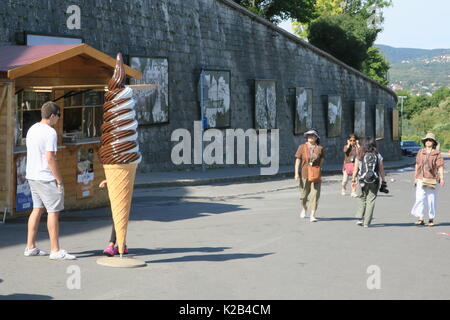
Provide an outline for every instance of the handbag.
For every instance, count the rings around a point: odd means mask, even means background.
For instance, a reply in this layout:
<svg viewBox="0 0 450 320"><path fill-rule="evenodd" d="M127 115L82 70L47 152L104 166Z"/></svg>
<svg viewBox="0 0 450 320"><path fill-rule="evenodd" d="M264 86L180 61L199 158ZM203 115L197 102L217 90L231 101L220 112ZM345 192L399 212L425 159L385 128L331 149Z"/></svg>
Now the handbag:
<svg viewBox="0 0 450 320"><path fill-rule="evenodd" d="M422 187L425 188L431 189L435 189L437 185L437 179L425 178L423 178L422 181Z"/></svg>
<svg viewBox="0 0 450 320"><path fill-rule="evenodd" d="M425 162L428 168L428 161L430 154L428 154L423 165L423 169L422 167L423 173L422 186L423 188L432 189L436 189L437 183L437 179L435 178L425 178Z"/></svg>
<svg viewBox="0 0 450 320"><path fill-rule="evenodd" d="M307 180L310 182L320 182L321 180L321 170L320 166L310 164L310 157L307 151L307 147L305 143L304 151L306 154L307 164L308 162L307 169L308 175Z"/></svg>
<svg viewBox="0 0 450 320"><path fill-rule="evenodd" d="M313 182L320 182L321 180L321 171L320 166L312 166L308 165L308 181Z"/></svg>

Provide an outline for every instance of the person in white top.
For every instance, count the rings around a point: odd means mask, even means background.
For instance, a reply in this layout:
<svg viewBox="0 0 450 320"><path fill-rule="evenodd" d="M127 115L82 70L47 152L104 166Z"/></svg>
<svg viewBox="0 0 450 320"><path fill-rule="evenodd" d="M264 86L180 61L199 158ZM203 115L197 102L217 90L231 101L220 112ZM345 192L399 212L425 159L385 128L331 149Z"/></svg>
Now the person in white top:
<svg viewBox="0 0 450 320"><path fill-rule="evenodd" d="M46 208L48 215L47 222L47 226L50 238L51 250L49 258L53 260L71 260L77 258L59 247L59 214L64 208L64 190L62 178L59 170L56 156L57 150L57 133L53 127L58 121L60 117L60 107L56 104L52 102L46 102L41 109L42 120L34 125L28 130L26 138L27 154L26 177L31 189L33 204L33 209L28 221L28 229L27 246L24 252L24 256L42 256L48 254L44 251L36 247L36 237L38 230L40 219Z"/></svg>

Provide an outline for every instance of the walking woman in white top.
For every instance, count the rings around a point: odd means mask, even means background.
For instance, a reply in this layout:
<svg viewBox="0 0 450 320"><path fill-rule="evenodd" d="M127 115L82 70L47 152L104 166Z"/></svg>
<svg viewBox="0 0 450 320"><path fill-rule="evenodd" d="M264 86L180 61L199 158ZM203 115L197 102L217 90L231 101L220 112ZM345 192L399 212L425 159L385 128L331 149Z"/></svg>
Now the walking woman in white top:
<svg viewBox="0 0 450 320"><path fill-rule="evenodd" d="M415 224L419 226L424 225L424 215L425 207L427 206L429 218L428 226L434 226L434 221L436 214L436 198L439 186L439 183L442 188L445 184L444 175L444 161L437 147L438 143L433 133L429 133L421 140L425 147L419 151L416 158L415 174L416 196L416 200L411 212L411 214L419 218Z"/></svg>

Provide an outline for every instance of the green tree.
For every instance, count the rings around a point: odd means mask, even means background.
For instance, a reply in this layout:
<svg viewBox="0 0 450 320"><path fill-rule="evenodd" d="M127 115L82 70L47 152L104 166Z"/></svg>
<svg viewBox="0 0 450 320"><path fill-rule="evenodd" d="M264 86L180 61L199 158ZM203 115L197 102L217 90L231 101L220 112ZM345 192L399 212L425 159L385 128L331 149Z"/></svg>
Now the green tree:
<svg viewBox="0 0 450 320"><path fill-rule="evenodd" d="M343 14L346 5L345 0L316 0L314 7L314 16L319 17L325 15L336 15ZM301 38L305 40L308 40L309 28L310 22L304 23L297 21L293 21L292 26L294 33Z"/></svg>
<svg viewBox="0 0 450 320"><path fill-rule="evenodd" d="M368 75L370 77L384 85L388 84L387 77L390 65L377 49L372 46L378 34L382 29L382 24L384 20L381 10L392 5L392 0L316 0L315 7L315 13L319 18L308 23L304 23L297 21L293 22L293 29L295 34L304 39L308 39L312 44L323 50L328 52L344 62ZM320 32L320 34L310 34L314 32ZM317 23L323 24L318 28ZM336 44L337 39L342 42Z"/></svg>
<svg viewBox="0 0 450 320"><path fill-rule="evenodd" d="M344 7L344 11L349 14L354 15L358 15L364 17L365 19L369 19L375 15L379 14L378 18L383 22L382 11L385 7L391 6L393 2L392 0L344 0L345 4Z"/></svg>
<svg viewBox="0 0 450 320"><path fill-rule="evenodd" d="M392 5L392 0L316 0L314 7L314 15L318 17L325 15L333 15L348 14L354 16L359 16L366 20L368 23L376 28L380 28L383 21L382 10L383 9ZM293 21L292 26L295 34L301 38L306 40L308 38L310 23L312 22Z"/></svg>
<svg viewBox="0 0 450 320"><path fill-rule="evenodd" d="M450 88L446 87L441 87L433 92L431 97L430 102L431 106L437 106L448 97L450 97Z"/></svg>
<svg viewBox="0 0 450 320"><path fill-rule="evenodd" d="M450 121L447 120L450 118L450 96L440 102L438 106L434 106L423 110L421 112L414 115L413 116L410 122L411 128L409 128L409 132L414 132L418 135L422 137L428 132L432 132L436 134L437 139L441 145L441 149L445 150L450 149Z"/></svg>
<svg viewBox="0 0 450 320"><path fill-rule="evenodd" d="M411 96L407 105L404 106L404 112L406 119L410 119L414 116L421 113L422 111L431 107L431 99L429 96L425 95L421 95L417 96Z"/></svg>
<svg viewBox="0 0 450 320"><path fill-rule="evenodd" d="M367 52L367 58L363 62L361 71L373 79L384 85L388 85L388 73L390 66L389 62L387 61L381 53L378 48L374 47L370 47Z"/></svg>
<svg viewBox="0 0 450 320"><path fill-rule="evenodd" d="M396 90L395 92L397 96L405 96L406 98L404 100L404 105L406 105L411 97L411 93L409 91L405 90ZM400 103L400 98L399 101Z"/></svg>
<svg viewBox="0 0 450 320"><path fill-rule="evenodd" d="M448 98L450 98L450 88L443 87L438 89L433 92L432 96L422 95L415 96L411 94L405 90L396 91L397 96L404 96L408 97L404 100L404 114L406 119L410 120L415 116L421 114L425 110L438 107L440 104Z"/></svg>
<svg viewBox="0 0 450 320"><path fill-rule="evenodd" d="M362 65L368 56L368 50L373 44L377 35L377 31L368 27L366 20L359 16L352 16L347 14L333 16L327 15L321 17L313 21L310 25L308 39L311 44L329 53L338 59L358 70L361 70Z"/></svg>
<svg viewBox="0 0 450 320"><path fill-rule="evenodd" d="M307 23L316 17L314 9L315 0L232 0L235 2L251 11L272 22L273 23L278 23L284 20L292 19L303 23Z"/></svg>
<svg viewBox="0 0 450 320"><path fill-rule="evenodd" d="M409 104L411 100L412 96L411 93L405 90L397 90L395 92L398 98L402 96L406 98L403 98L403 110L401 110L402 104L402 99L400 98L398 99L398 103L397 108L403 112L402 116L403 126L405 129L406 127L406 132L407 132L408 124L408 120L411 117L407 114L405 114L405 110L409 110ZM402 134L412 134L414 133L405 133L405 132ZM408 140L414 140L412 139L405 139Z"/></svg>

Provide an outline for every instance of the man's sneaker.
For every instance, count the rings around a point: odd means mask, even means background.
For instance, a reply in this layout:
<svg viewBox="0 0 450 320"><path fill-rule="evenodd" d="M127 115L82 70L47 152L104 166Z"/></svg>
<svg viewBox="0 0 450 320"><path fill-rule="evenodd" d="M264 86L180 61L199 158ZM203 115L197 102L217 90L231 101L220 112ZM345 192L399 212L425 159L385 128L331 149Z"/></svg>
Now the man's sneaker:
<svg viewBox="0 0 450 320"><path fill-rule="evenodd" d="M341 189L341 195L344 196L346 195L346 190L345 189Z"/></svg>
<svg viewBox="0 0 450 320"><path fill-rule="evenodd" d="M24 256L28 257L33 256L43 256L48 255L48 253L44 251L39 249L39 248L30 249L26 248L24 252Z"/></svg>
<svg viewBox="0 0 450 320"><path fill-rule="evenodd" d="M52 260L75 260L76 258L75 256L68 253L64 250L60 250L60 251L53 253L55 252L51 252L49 258Z"/></svg>
<svg viewBox="0 0 450 320"><path fill-rule="evenodd" d="M302 218L306 218L306 211L304 209L301 211L300 218L304 219Z"/></svg>
<svg viewBox="0 0 450 320"><path fill-rule="evenodd" d="M363 226L363 221L362 220L358 220L356 223L356 224L361 226L362 224Z"/></svg>
<svg viewBox="0 0 450 320"><path fill-rule="evenodd" d="M365 224L364 225L363 227L365 228L369 228L369 225Z"/></svg>
<svg viewBox="0 0 450 320"><path fill-rule="evenodd" d="M317 222L318 221L315 217L311 216L310 218L310 222Z"/></svg>
<svg viewBox="0 0 450 320"><path fill-rule="evenodd" d="M351 197L355 198L358 197L356 192L354 190L353 192L352 190Z"/></svg>

